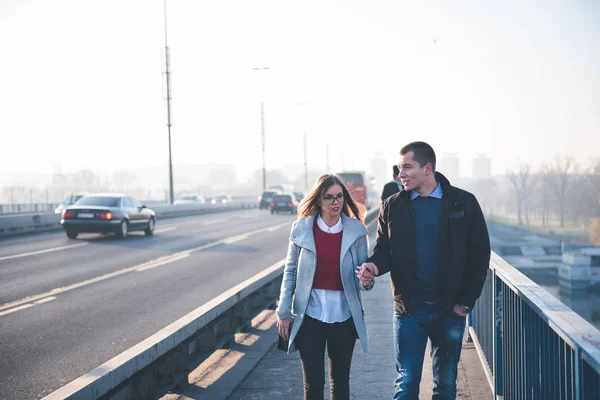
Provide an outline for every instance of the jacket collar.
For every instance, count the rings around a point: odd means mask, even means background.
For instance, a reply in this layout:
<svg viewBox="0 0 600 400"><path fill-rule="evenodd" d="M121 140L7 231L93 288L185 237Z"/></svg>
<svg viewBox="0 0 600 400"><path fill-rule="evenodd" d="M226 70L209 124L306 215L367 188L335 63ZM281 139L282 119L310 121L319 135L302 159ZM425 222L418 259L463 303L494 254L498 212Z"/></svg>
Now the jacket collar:
<svg viewBox="0 0 600 400"><path fill-rule="evenodd" d="M314 241L313 228L314 221L316 216L309 216L311 217L302 218L297 221L290 236L290 240L299 246L307 249L316 254L316 246ZM348 217L342 213L341 216L343 224L343 228L341 252L342 257L345 253L356 240L369 233L363 223L353 218Z"/></svg>

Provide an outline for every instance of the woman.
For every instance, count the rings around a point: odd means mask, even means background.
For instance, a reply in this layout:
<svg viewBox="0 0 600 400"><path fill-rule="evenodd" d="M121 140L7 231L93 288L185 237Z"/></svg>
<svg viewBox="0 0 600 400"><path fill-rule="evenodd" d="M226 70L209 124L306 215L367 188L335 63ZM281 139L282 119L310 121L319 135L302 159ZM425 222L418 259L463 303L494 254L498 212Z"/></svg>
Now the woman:
<svg viewBox="0 0 600 400"><path fill-rule="evenodd" d="M305 400L324 399L324 353L326 344L328 351L331 400L349 400L349 377L351 360L356 338L360 340L364 352L368 349L367 334L360 290L370 290L373 286L373 279L364 287L356 275L356 268L368 258L367 230L363 223L364 207L354 201L341 180L336 175L323 175L318 180L311 192L303 199L298 210L299 218L292 227L277 311L279 335L289 341L288 353L299 350L302 364Z"/></svg>

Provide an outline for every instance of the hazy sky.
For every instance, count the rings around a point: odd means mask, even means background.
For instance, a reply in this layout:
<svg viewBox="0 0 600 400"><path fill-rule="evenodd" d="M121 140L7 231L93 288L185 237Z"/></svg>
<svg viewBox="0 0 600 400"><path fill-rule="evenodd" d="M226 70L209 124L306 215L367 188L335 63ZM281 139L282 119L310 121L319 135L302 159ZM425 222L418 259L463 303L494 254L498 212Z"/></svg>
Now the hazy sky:
<svg viewBox="0 0 600 400"><path fill-rule="evenodd" d="M213 1L169 0L168 5L168 31L172 65L173 163L233 163L242 177L261 166L259 99L265 99L267 167L303 162L302 131L307 129L309 165L325 166L326 142L330 143L331 167L340 170L342 153L346 167L367 168L369 159L379 150L394 163L400 146L416 139L432 143L441 159L444 153L459 153L464 159L462 170L469 171L472 158L480 152L492 158L493 173L501 173L519 160L536 164L559 153L571 153L581 160L600 155L600 3L596 1L326 1ZM0 0L0 171L49 172L58 161L65 172L85 168L100 171L149 165L166 165L168 157L162 82L161 48L164 44L163 2L156 0ZM271 67L268 72L255 72L252 67ZM265 82L261 97L261 75Z"/></svg>

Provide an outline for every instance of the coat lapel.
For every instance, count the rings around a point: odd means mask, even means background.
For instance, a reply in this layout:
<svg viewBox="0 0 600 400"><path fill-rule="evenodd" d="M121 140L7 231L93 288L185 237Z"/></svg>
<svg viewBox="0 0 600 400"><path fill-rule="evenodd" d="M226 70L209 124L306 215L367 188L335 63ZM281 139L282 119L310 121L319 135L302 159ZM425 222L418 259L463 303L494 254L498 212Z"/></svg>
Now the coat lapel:
<svg viewBox="0 0 600 400"><path fill-rule="evenodd" d="M315 216L299 219L295 230L290 240L299 246L308 250L312 252L316 257L316 247L314 239L313 231L313 227Z"/></svg>
<svg viewBox="0 0 600 400"><path fill-rule="evenodd" d="M368 233L366 229L363 224L356 220L345 216L343 213L341 216L343 223L343 229L341 249L340 256L340 261L342 265L344 257L354 242L361 237Z"/></svg>

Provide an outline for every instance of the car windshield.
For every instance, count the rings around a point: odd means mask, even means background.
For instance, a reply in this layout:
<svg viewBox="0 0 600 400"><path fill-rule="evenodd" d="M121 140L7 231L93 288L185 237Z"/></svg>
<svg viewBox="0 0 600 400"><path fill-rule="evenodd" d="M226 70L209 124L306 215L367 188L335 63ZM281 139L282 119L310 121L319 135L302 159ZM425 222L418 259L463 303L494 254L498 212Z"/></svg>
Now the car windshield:
<svg viewBox="0 0 600 400"><path fill-rule="evenodd" d="M182 195L181 200L190 200L194 201L199 199L198 198L197 196L183 196Z"/></svg>
<svg viewBox="0 0 600 400"><path fill-rule="evenodd" d="M263 192L262 196L263 198L272 197L276 194L276 192L270 191L267 191Z"/></svg>
<svg viewBox="0 0 600 400"><path fill-rule="evenodd" d="M64 204L69 205L71 205L75 203L84 196L82 195L72 195L65 200Z"/></svg>
<svg viewBox="0 0 600 400"><path fill-rule="evenodd" d="M92 196L84 197L77 202L77 205L95 206L112 207L118 207L120 203L120 197L110 197Z"/></svg>
<svg viewBox="0 0 600 400"><path fill-rule="evenodd" d="M274 196L273 201L288 202L288 203L291 202L291 196L287 195L276 195L278 196Z"/></svg>

